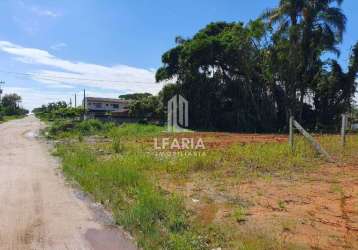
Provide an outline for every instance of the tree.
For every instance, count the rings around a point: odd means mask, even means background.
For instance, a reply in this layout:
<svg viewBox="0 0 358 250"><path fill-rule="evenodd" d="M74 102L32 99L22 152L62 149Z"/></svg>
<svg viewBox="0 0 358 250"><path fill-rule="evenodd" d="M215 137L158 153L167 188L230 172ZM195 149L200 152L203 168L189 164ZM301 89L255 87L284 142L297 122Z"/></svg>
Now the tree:
<svg viewBox="0 0 358 250"><path fill-rule="evenodd" d="M5 107L18 107L18 106L22 99L19 95L15 94L6 94L8 95L4 95L4 97L2 99L2 105Z"/></svg>
<svg viewBox="0 0 358 250"><path fill-rule="evenodd" d="M163 66L156 73L156 81L176 81L176 93L183 95L189 102L189 113L190 127L196 129L208 129L238 131L282 131L286 129L289 116L293 115L307 128L335 128L341 114L350 111L357 86L355 82L358 64L358 44L353 50L348 72L344 72L336 60L323 60L323 55L328 52L339 52L338 45L341 43L346 23L346 18L339 7L342 1L335 0L281 0L277 8L266 11L260 19L245 24L238 22L229 23L223 22L212 23L200 30L191 38L184 39L180 37L176 39L176 46L162 55Z"/></svg>
<svg viewBox="0 0 358 250"><path fill-rule="evenodd" d="M42 105L41 107L37 108L36 108L32 111L35 115L41 119L48 120L68 119L72 119L79 118L83 113L83 109L79 107L74 108L67 105L68 104L64 101L60 101L58 102L50 103L46 105Z"/></svg>
<svg viewBox="0 0 358 250"><path fill-rule="evenodd" d="M139 100L146 97L152 96L152 94L148 93L135 93L133 94L128 94L120 95L119 97L120 99L129 100Z"/></svg>
<svg viewBox="0 0 358 250"><path fill-rule="evenodd" d="M253 130L258 131L267 131L272 129L275 113L272 101L272 95L267 90L264 74L261 67L262 61L260 46L260 42L265 30L262 22L256 21L245 26L243 23L227 23L223 22L211 23L201 30L191 39L183 40L174 48L165 53L162 58L164 66L157 71L156 77L157 81L177 79L177 92L188 99L190 108L189 120L193 128L204 129L215 129L241 131Z"/></svg>
<svg viewBox="0 0 358 250"><path fill-rule="evenodd" d="M24 115L28 113L28 111L24 109L19 106L21 102L22 99L21 96L20 96L16 94L6 94L8 95L4 95L1 102L2 109L2 113L5 115Z"/></svg>
<svg viewBox="0 0 358 250"><path fill-rule="evenodd" d="M155 120L159 120L162 118L161 111L161 107L160 102L158 96L146 96L148 97L143 97L140 99L134 101L130 104L129 109L129 115L132 117L143 119Z"/></svg>
<svg viewBox="0 0 358 250"><path fill-rule="evenodd" d="M352 111L354 101L353 98L357 90L357 83L355 82L358 71L358 42L354 47L351 54L349 66L347 72L344 71L335 59L330 62L331 71L322 70L320 80L317 85L313 85L314 99L314 104L316 108L317 118L317 128L331 128L339 125L341 119L340 115Z"/></svg>
<svg viewBox="0 0 358 250"><path fill-rule="evenodd" d="M343 34L346 24L346 18L339 7L343 0L281 0L278 7L267 11L261 17L276 28L276 37L280 41L285 40L289 41L284 48L286 54L288 54L281 63L287 64L286 77L281 77L286 80L285 87L289 99L288 104L292 114L296 114L302 120L304 101L308 89L312 83L316 80L315 76L319 73L321 66L320 58L324 52L331 51L339 53L337 46L342 40ZM297 98L296 93L299 93L299 104L297 109Z"/></svg>

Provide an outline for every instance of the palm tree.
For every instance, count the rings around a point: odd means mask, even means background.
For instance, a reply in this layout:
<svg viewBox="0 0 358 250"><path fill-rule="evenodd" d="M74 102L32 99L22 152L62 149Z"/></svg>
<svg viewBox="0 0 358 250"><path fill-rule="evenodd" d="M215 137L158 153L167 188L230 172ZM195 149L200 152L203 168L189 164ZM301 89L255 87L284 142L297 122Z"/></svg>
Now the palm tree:
<svg viewBox="0 0 358 250"><path fill-rule="evenodd" d="M291 60L288 66L292 71L290 73L294 82L290 82L291 85L297 86L300 93L300 97L299 118L302 119L302 114L304 102L304 98L308 87L312 82L317 71L317 64L322 54L327 51L332 51L339 54L339 50L336 47L342 40L346 25L346 18L339 7L344 0L281 0L277 8L266 10L261 17L276 28L276 33L284 39L288 39L290 44L290 56Z"/></svg>
<svg viewBox="0 0 358 250"><path fill-rule="evenodd" d="M305 0L280 0L278 8L268 9L262 14L261 19L268 21L272 25L278 25L277 31L281 33L282 32L286 32L290 29L297 27L300 20Z"/></svg>
<svg viewBox="0 0 358 250"><path fill-rule="evenodd" d="M285 104L287 107L286 114L286 118L295 113L297 85L298 85L298 74L297 67L300 61L299 47L300 27L305 0L280 0L279 5L277 8L267 10L262 14L261 19L265 20L272 26L276 28L275 37L278 37L280 41L288 40L288 43L281 43L284 44L289 44L289 48L283 53L288 53L285 62L282 62L286 68L285 72L281 79L286 93L285 98Z"/></svg>
<svg viewBox="0 0 358 250"><path fill-rule="evenodd" d="M277 32L288 34L290 40L293 44L297 42L306 40L313 39L312 35L316 33L324 38L319 42L323 42L323 49L328 50L336 50L334 46L341 42L346 25L347 18L339 7L342 4L343 0L280 0L279 7L267 10L262 14L261 18L267 21L272 25L277 25ZM335 2L337 6L332 6Z"/></svg>

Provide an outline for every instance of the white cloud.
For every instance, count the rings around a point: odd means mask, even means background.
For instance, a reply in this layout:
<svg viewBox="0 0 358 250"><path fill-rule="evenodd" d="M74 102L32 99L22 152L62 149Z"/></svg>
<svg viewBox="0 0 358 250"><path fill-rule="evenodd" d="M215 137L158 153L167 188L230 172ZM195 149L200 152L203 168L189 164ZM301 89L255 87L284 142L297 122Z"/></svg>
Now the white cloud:
<svg viewBox="0 0 358 250"><path fill-rule="evenodd" d="M62 42L61 43L57 43L52 45L50 48L53 50L59 50L67 47L67 44Z"/></svg>
<svg viewBox="0 0 358 250"><path fill-rule="evenodd" d="M51 10L39 8L40 7L33 7L32 6L31 11L34 13L39 16L43 16L50 17L54 18L62 16L61 15L61 14L57 12Z"/></svg>
<svg viewBox="0 0 358 250"><path fill-rule="evenodd" d="M35 72L31 72L32 79L36 81L48 84L61 82L61 85L102 88L100 89L132 92L148 92L154 94L158 93L164 84L155 83L155 72L151 70L133 67L125 65L116 65L111 67L95 64L65 60L57 57L44 50L23 47L7 41L0 41L0 50L13 56L18 61L22 63L54 68L53 70L45 69L40 69Z"/></svg>

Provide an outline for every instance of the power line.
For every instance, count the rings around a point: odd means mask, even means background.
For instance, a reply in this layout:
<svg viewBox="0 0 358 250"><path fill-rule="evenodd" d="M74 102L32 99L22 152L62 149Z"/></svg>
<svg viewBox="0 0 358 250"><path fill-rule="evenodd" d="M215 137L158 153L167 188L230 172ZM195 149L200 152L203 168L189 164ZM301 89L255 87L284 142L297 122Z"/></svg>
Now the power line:
<svg viewBox="0 0 358 250"><path fill-rule="evenodd" d="M37 78L37 79L48 80L58 81L58 79L67 80L87 81L98 82L102 82L119 83L138 84L156 84L154 83L147 82L143 82L135 81L137 82L119 81L114 80L96 79L81 78L69 77L65 77L53 75L45 74L38 74L30 73L16 72L10 71L0 70L1 73L26 76Z"/></svg>

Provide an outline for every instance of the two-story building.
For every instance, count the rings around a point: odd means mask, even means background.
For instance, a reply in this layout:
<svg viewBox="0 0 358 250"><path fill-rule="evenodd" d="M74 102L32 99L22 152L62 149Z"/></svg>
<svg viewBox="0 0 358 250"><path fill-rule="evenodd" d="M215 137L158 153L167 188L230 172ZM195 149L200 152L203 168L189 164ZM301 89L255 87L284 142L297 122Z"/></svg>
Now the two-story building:
<svg viewBox="0 0 358 250"><path fill-rule="evenodd" d="M127 112L129 108L129 101L127 100L118 99L106 98L90 97L86 97L84 101L84 105L86 109L87 113L95 116L99 116L107 114L118 113Z"/></svg>

